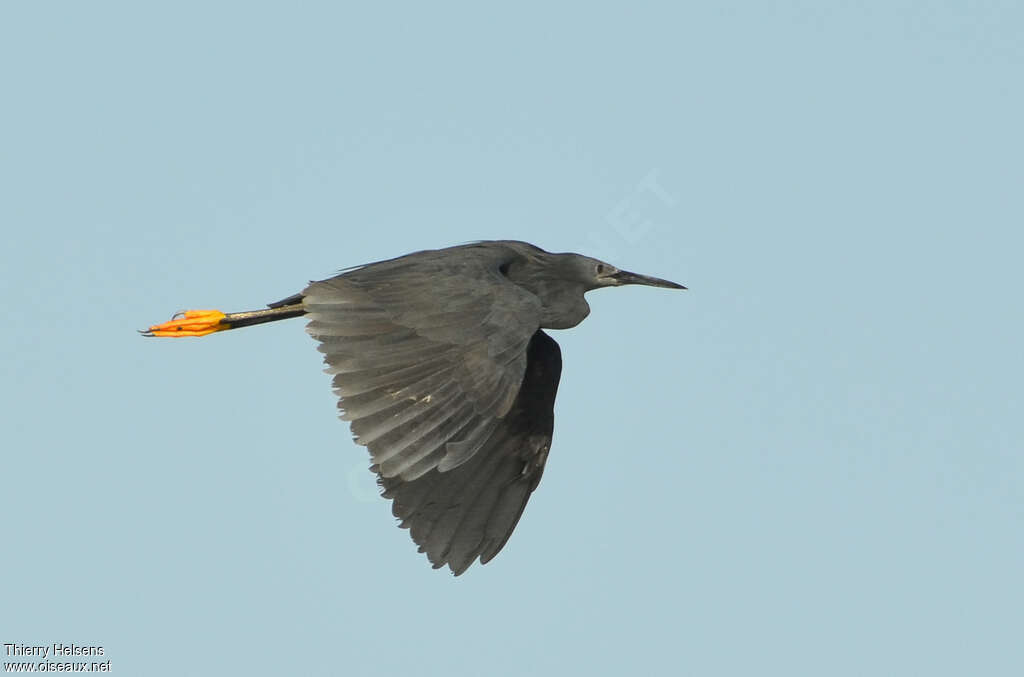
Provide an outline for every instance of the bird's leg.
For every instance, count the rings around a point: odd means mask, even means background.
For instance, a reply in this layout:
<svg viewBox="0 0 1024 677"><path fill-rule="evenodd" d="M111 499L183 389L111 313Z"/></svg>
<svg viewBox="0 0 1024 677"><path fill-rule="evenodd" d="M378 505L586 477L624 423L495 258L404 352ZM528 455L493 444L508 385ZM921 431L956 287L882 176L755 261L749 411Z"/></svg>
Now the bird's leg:
<svg viewBox="0 0 1024 677"><path fill-rule="evenodd" d="M188 310L177 313L169 321L151 326L146 330L139 332L148 337L199 337L220 331L300 316L306 312L300 303L261 310L229 313L224 313L218 310Z"/></svg>
<svg viewBox="0 0 1024 677"><path fill-rule="evenodd" d="M221 322L228 316L219 310L185 310L177 313L167 322L151 326L141 333L145 336L154 337L169 337L204 336L219 331L229 329L231 325Z"/></svg>

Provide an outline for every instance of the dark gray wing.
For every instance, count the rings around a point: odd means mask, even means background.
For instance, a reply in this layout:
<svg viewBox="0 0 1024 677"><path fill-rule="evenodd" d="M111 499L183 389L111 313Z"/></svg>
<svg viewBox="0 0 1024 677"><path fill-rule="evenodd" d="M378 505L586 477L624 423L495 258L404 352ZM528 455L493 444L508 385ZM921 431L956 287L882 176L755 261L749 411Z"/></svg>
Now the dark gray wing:
<svg viewBox="0 0 1024 677"><path fill-rule="evenodd" d="M309 318L307 331L320 342L344 419L350 421L356 441L370 449L374 469L381 477L414 480L433 470L452 471L472 458L488 440L513 405L526 369L528 344L540 323L540 300L511 282L500 272L517 254L502 247L466 247L418 253L369 265L308 286L301 297Z"/></svg>
<svg viewBox="0 0 1024 677"><path fill-rule="evenodd" d="M436 569L448 565L455 575L461 574L477 557L485 564L500 551L513 531L531 494L540 481L552 439L554 402L561 372L561 357L557 343L539 329L529 343L525 379L511 408L476 455L458 467L445 472L434 469L412 481L381 476L379 480L385 497L393 499L393 512Z"/></svg>

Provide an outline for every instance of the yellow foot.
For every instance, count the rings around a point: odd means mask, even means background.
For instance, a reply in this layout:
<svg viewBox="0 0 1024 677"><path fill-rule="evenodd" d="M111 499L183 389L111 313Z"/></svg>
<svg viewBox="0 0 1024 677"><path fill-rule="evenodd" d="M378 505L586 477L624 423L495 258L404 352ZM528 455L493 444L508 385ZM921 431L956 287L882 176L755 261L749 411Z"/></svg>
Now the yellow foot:
<svg viewBox="0 0 1024 677"><path fill-rule="evenodd" d="M155 337L197 337L232 328L230 324L221 321L227 316L219 310L187 310L175 314L170 321L149 327L146 331L141 332L144 336Z"/></svg>

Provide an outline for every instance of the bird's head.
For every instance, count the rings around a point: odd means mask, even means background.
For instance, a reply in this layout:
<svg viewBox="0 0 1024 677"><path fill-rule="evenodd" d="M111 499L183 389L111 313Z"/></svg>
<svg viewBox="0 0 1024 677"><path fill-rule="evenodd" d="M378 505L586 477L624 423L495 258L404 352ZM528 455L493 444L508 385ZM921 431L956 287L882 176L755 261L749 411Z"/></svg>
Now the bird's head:
<svg viewBox="0 0 1024 677"><path fill-rule="evenodd" d="M578 273L584 281L587 290L605 287L614 287L634 284L674 289L687 289L683 285L663 279L639 274L621 270L609 263L588 257L579 256L575 262Z"/></svg>

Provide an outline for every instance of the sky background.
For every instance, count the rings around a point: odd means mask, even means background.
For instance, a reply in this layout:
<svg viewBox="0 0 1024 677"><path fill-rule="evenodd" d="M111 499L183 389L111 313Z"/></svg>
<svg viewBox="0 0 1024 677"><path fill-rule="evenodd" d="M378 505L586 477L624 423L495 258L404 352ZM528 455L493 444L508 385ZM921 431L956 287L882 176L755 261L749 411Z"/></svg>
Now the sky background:
<svg viewBox="0 0 1024 677"><path fill-rule="evenodd" d="M121 675L913 675L1024 675L1024 501L1021 262L1024 245L1024 7L1018 2L900 2L519 3L500 12L473 4L223 3L5 3L0 13L0 225L0 283L6 299L0 377L0 643L100 645ZM565 355L552 452L543 481L504 552L458 578L430 568L377 495L366 454L341 422L314 343L297 320L195 340L144 340L134 332L185 308L255 309L346 267L422 249L496 238L523 239L553 251L577 251L690 286L687 292L631 288L590 293L592 316L579 328L554 334Z"/></svg>

